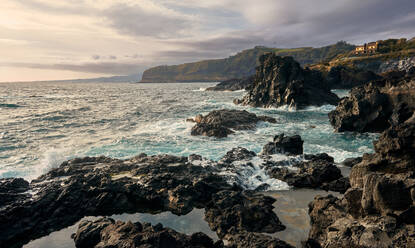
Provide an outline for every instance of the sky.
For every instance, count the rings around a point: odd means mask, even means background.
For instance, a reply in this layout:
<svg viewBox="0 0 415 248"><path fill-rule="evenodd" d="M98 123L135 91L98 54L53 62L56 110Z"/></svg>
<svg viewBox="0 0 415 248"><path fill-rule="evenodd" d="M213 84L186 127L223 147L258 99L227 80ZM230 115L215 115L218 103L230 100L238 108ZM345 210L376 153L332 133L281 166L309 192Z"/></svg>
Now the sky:
<svg viewBox="0 0 415 248"><path fill-rule="evenodd" d="M203 0L10 0L0 0L0 81L26 81L67 79L136 74L152 66L177 64L205 59L224 58L257 45L284 48L307 46L319 47L343 40L355 44L387 38L411 38L415 36L415 0Z"/></svg>

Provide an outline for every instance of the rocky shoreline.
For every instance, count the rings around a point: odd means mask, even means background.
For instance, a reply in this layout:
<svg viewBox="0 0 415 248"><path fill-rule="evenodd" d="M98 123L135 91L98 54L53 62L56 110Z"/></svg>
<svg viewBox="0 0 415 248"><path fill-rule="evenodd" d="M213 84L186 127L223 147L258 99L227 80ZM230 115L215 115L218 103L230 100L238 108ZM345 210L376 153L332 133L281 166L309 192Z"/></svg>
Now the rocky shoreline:
<svg viewBox="0 0 415 248"><path fill-rule="evenodd" d="M374 142L375 153L344 161L343 165L351 167L350 177L344 176L332 157L326 154L304 154L304 140L298 135L288 136L279 132L271 142L267 143L259 154L242 147L237 147L229 151L218 161L209 160L195 154L185 157L163 154L150 156L143 153L135 157L123 160L104 157L89 157L72 159L30 182L20 178L0 178L0 247L21 247L28 242L74 224L88 216L101 216L102 218L82 221L73 237L76 247L239 247L294 247L276 236L287 227L277 215L275 209L276 200L265 193L276 184L283 184L292 189L313 189L341 193L336 196L316 196L308 206L311 227L307 240L300 240L306 248L357 247L415 247L415 93L414 89L415 71L411 69L405 72L392 72L367 84L353 88L349 97L343 98L335 110L328 115L335 131L382 132L378 140ZM311 105L336 104L339 99L329 89L321 74L315 71L303 69L292 59L268 54L261 57L254 85L245 97L236 103L258 107L278 107L285 104L298 110ZM276 119L239 110L221 109L187 120L196 123L190 134L222 138L238 130L253 130L260 121L276 123ZM113 220L110 216L125 213L146 213L153 214L167 212L177 215L185 215L196 209L204 209L204 219L220 240L215 241L204 233L184 234L159 224ZM285 156L285 160L274 160L275 155Z"/></svg>

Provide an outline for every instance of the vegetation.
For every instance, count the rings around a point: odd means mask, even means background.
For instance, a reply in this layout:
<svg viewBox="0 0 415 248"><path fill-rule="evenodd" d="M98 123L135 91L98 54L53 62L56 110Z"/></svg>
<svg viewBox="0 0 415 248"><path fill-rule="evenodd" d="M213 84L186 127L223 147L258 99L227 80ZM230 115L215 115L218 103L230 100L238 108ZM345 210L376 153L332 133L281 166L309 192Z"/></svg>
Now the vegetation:
<svg viewBox="0 0 415 248"><path fill-rule="evenodd" d="M245 50L235 55L225 59L210 60L171 66L159 66L146 70L143 75L142 82L174 82L207 81L222 81L234 78L239 78L249 76L255 74L255 69L259 64L258 59L262 54L272 52L281 56L292 56L303 65L317 63L337 57L337 55L352 51L355 47L342 41L333 45L317 48L306 47L302 48L288 49L266 48L268 47L258 46L252 49Z"/></svg>

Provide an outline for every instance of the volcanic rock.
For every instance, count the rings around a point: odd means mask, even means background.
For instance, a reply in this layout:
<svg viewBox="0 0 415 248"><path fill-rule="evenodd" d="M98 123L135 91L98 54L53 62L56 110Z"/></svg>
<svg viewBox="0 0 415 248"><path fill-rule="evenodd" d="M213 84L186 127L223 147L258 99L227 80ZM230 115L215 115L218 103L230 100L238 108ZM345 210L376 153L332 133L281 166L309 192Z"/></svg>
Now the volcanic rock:
<svg viewBox="0 0 415 248"><path fill-rule="evenodd" d="M284 134L280 134L275 136L273 142L271 142L267 144L263 147L262 154L266 155L270 155L274 154L279 153L290 155L298 155L303 154L303 144L304 142L299 135L289 136L284 137L286 136Z"/></svg>
<svg viewBox="0 0 415 248"><path fill-rule="evenodd" d="M384 75L383 79L373 81L365 85L353 88L350 93L350 96L342 99L336 109L329 113L329 119L335 130L339 132L349 131L364 132L381 132L393 125L397 125L402 123L410 117L415 109L415 76L404 72L392 72Z"/></svg>
<svg viewBox="0 0 415 248"><path fill-rule="evenodd" d="M223 247L223 243L220 241L215 244L211 238L202 233L195 233L191 236L179 233L169 228L165 228L160 224L153 226L148 223L142 223L138 222L134 223L129 222L115 221L109 218L102 218L95 221L84 221L79 224L78 230L74 237L76 248L109 247L172 247L183 248L187 247L202 248L216 248Z"/></svg>
<svg viewBox="0 0 415 248"><path fill-rule="evenodd" d="M286 105L295 109L301 109L310 106L319 106L327 104L337 105L339 99L330 89L322 75L319 71L304 69L291 57L280 57L271 53L263 55L259 58L260 65L257 69L253 86L251 90L244 96L242 100L236 100L235 103L257 107L278 107Z"/></svg>
<svg viewBox="0 0 415 248"><path fill-rule="evenodd" d="M205 208L207 219L211 228L217 231L219 237L229 237L256 232L273 232L285 229L272 210L274 200L261 194L243 190L239 185L229 185L226 176L220 175L221 169L217 162L210 161L208 165L202 166L194 164L186 157L179 157L168 155L147 156L141 153L139 156L125 160L113 159L105 157L90 158L90 157L73 159L62 164L29 184L21 179L1 181L1 192L10 192L11 185L17 185L16 190L22 191L22 197L5 203L0 209L0 247L19 247L31 240L72 225L86 216L108 216L125 213L157 213L168 211L178 215L188 214L194 208ZM96 242L110 245L115 244L127 244L131 241L129 232L130 224L114 224L98 237L94 228L102 229L102 223L97 227L93 226L84 231L95 233L84 239L77 237L80 243ZM154 234L156 239L164 240L164 234ZM192 161L201 160L195 155L191 155ZM126 232L126 237L117 236L117 233ZM175 237L171 232L166 231L170 236Z"/></svg>
<svg viewBox="0 0 415 248"><path fill-rule="evenodd" d="M309 238L323 247L414 247L415 241L415 149L415 115L403 123L392 127L383 132L378 141L374 142L376 153L364 155L361 162L352 167L350 175L351 188L346 191L343 198L327 197L317 197L310 205L310 214L312 226Z"/></svg>
<svg viewBox="0 0 415 248"><path fill-rule="evenodd" d="M343 66L336 66L331 68L327 74L326 79L328 84L331 89L350 89L354 87L363 85L371 81L381 79L382 77L371 71L366 70L362 69Z"/></svg>
<svg viewBox="0 0 415 248"><path fill-rule="evenodd" d="M276 123L276 120L274 118L265 116L258 116L252 113L246 111L222 109L223 110L216 110L211 112L205 116L199 115L194 120L197 124L193 127L191 131L191 135L197 135L212 136L220 138L225 137L230 134L234 132L233 130L248 130L256 128L256 123L260 121L268 122L272 123Z"/></svg>

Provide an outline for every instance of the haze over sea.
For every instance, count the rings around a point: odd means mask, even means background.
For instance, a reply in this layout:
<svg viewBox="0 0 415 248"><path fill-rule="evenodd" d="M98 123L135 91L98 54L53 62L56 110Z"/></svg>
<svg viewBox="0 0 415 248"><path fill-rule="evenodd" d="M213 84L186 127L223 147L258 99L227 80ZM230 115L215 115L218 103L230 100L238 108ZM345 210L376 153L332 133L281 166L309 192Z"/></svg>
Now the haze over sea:
<svg viewBox="0 0 415 248"><path fill-rule="evenodd" d="M372 142L377 136L372 134L334 133L327 116L334 106L311 107L303 111L291 111L287 109L265 109L237 106L232 103L232 99L241 97L245 92L216 92L204 91L204 88L215 85L212 83L159 84L108 83L0 83L0 178L9 177L22 177L31 180L68 159L83 156L99 156L103 155L118 158L127 158L143 153L151 155L163 153L185 156L192 154L199 154L208 159L218 160L228 151L234 147L241 146L259 153L263 146L277 134L284 133L288 135L299 134L304 140L305 153L320 153L325 152L334 157L336 162L342 162L345 158L359 156L367 152L372 152ZM257 129L252 131L239 131L235 134L223 139L190 136L190 129L194 124L185 120L220 108L244 109L257 114L273 116L278 120L276 124L260 123ZM347 91L338 91L337 93L344 96Z"/></svg>

